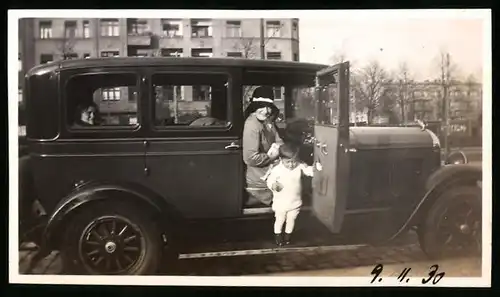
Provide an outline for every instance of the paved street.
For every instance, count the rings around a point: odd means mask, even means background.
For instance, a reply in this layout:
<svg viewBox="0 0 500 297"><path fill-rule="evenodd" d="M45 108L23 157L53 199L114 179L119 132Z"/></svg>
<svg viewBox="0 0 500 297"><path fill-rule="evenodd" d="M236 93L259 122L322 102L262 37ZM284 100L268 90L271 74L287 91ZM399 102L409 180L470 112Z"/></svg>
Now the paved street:
<svg viewBox="0 0 500 297"><path fill-rule="evenodd" d="M398 276L404 268L411 268L413 276L417 275L426 276L431 265L437 264L440 266L439 271L445 271L447 276L454 276L481 277L481 258L453 258L436 261L429 261L421 251L417 243L413 240L407 244L395 247L367 247L355 250L320 252L307 252L231 257L227 257L179 260L180 266L167 274L199 276L230 276L251 275L314 276L371 276L372 271L376 264L384 264L383 274L387 276ZM40 274L61 274L61 264L59 255L55 252L46 258L34 269L33 273ZM20 273L26 272L28 261L36 252L21 251L20 256Z"/></svg>

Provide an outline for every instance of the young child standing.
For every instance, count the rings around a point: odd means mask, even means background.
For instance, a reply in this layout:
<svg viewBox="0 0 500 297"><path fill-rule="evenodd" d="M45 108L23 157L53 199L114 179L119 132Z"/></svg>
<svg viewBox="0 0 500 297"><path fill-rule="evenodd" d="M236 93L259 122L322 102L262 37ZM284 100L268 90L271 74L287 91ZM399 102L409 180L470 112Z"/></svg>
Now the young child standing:
<svg viewBox="0 0 500 297"><path fill-rule="evenodd" d="M281 246L284 244L290 244L291 236L295 225L295 221L300 211L302 205L301 192L301 180L302 174L313 176L313 167L300 162L298 158L298 149L287 144L283 144L279 148L280 163L273 167L265 176L267 186L273 191L273 197L272 208L275 214L275 219L274 230L276 245ZM282 237L282 229L285 224L285 232ZM318 163L316 169L321 170Z"/></svg>

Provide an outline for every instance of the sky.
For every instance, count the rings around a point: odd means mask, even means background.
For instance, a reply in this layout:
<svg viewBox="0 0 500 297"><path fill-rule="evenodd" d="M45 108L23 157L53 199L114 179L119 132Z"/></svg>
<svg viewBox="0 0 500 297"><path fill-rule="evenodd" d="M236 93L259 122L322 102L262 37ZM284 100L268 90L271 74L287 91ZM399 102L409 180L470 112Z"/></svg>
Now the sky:
<svg viewBox="0 0 500 297"><path fill-rule="evenodd" d="M308 18L300 19L299 33L300 43L300 61L307 62L332 64L334 55L343 53L354 67L365 65L375 58L389 70L397 70L401 62L406 62L414 77L419 80L432 79L439 75L439 62L438 58L441 50L448 51L451 56L451 61L457 65L458 74L462 77L473 74L478 80L482 80L483 49L483 20L470 18L421 18L378 18L370 20L370 18L331 19L323 18Z"/></svg>

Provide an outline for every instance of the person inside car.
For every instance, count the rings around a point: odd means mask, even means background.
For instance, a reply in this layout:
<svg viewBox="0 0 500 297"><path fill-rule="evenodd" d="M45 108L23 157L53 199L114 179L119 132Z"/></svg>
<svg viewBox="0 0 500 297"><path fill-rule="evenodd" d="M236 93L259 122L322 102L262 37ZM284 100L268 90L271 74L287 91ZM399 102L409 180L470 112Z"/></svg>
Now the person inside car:
<svg viewBox="0 0 500 297"><path fill-rule="evenodd" d="M249 198L246 205L254 205L260 203L270 206L272 202L272 193L267 187L266 183L262 178L266 173L273 162L277 161L279 153L279 147L283 142L270 118L271 112L274 105L274 93L272 87L260 86L253 92L250 104L245 111L245 121L243 133L243 160L246 165L246 188Z"/></svg>
<svg viewBox="0 0 500 297"><path fill-rule="evenodd" d="M89 126L93 126L98 125L98 109L97 105L93 102L92 102L88 104L81 104L77 106L74 125L77 126L84 126L82 127Z"/></svg>

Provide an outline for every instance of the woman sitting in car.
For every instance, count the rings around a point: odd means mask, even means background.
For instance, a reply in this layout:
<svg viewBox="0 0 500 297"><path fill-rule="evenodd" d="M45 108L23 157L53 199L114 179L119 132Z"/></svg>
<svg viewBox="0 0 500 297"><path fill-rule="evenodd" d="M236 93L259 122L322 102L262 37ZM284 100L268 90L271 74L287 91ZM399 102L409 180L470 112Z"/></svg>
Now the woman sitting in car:
<svg viewBox="0 0 500 297"><path fill-rule="evenodd" d="M243 133L243 159L246 166L246 187L249 197L248 205L259 203L270 205L272 201L272 193L267 187L266 183L262 178L266 173L271 165L278 159L279 147L283 142L275 126L270 117L275 108L274 101L274 93L272 87L261 86L254 91L249 105L245 111L245 123Z"/></svg>

